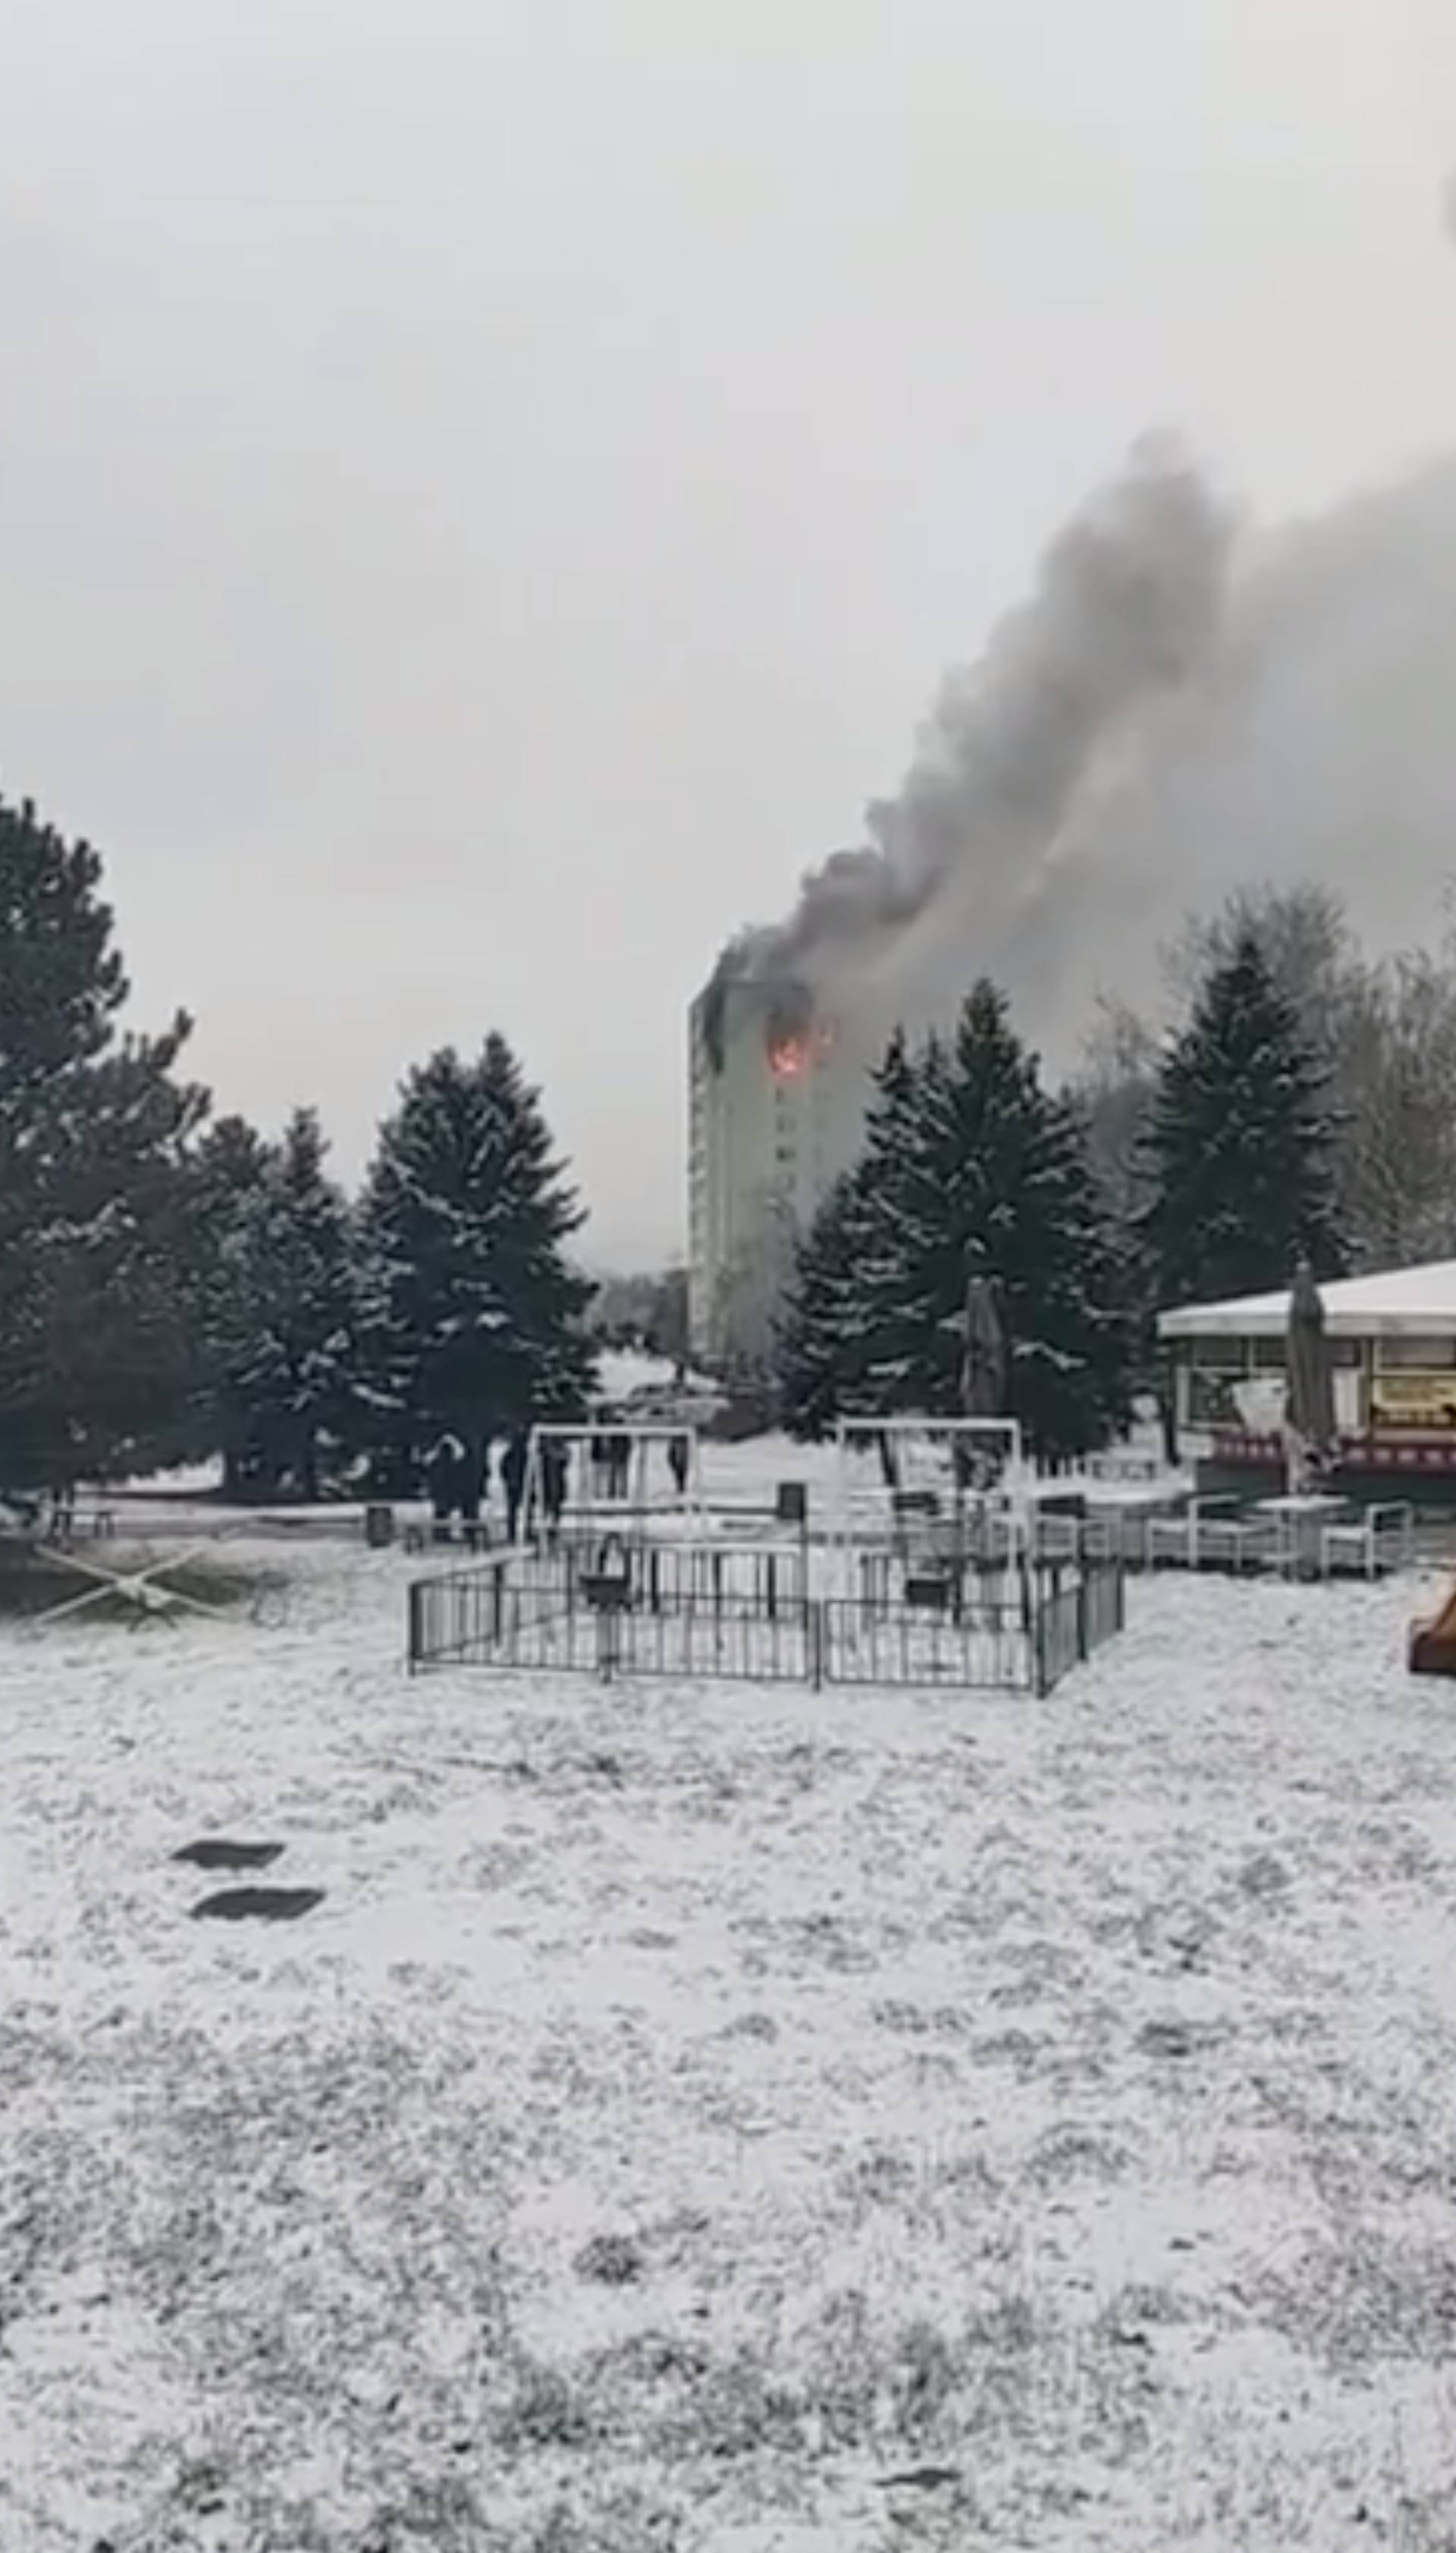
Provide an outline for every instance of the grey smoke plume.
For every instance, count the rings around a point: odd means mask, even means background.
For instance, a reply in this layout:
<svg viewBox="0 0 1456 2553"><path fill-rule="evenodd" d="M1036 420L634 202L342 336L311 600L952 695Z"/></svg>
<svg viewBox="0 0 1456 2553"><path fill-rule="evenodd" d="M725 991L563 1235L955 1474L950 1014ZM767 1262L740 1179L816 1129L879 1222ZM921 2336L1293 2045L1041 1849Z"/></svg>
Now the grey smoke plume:
<svg viewBox="0 0 1456 2553"><path fill-rule="evenodd" d="M1317 880L1337 891L1376 949L1425 938L1441 927L1456 847L1456 455L1275 534L1233 536L1230 517L1186 461L1163 448L1140 452L1125 476L1080 512L1048 550L1032 599L996 629L979 664L949 679L898 797L869 811L869 846L835 858L806 881L796 912L780 930L747 935L720 962L727 973L799 973L866 1054L896 1018L915 1028L950 1017L974 974L990 971L1011 989L1019 1020L1060 1067L1070 1063L1099 989L1143 1000L1158 986L1158 947L1191 909L1209 909L1233 886Z"/></svg>
<svg viewBox="0 0 1456 2553"><path fill-rule="evenodd" d="M916 1010L916 945L938 932L952 901L990 956L1037 895L1069 807L1143 701L1184 684L1202 663L1218 629L1230 537L1230 520L1177 449L1151 442L1136 451L1124 476L1086 503L1048 548L1033 597L997 626L979 663L948 676L898 795L868 808L866 846L839 852L805 879L796 911L780 928L749 933L725 952L722 973L762 978L796 977L853 1007L854 993L877 1009L903 992Z"/></svg>
<svg viewBox="0 0 1456 2553"><path fill-rule="evenodd" d="M1345 900L1354 926L1377 951L1434 937L1444 926L1456 849L1456 457L1445 457L1388 487L1347 500L1324 515L1245 543L1230 589L1224 628L1195 685L1147 714L1114 775L1081 797L1063 832L1057 892L1046 899L1011 971L1030 1023L1055 1049L1062 1020L1100 984L1141 999L1156 982L1158 945L1192 908L1209 908L1237 885L1317 881Z"/></svg>

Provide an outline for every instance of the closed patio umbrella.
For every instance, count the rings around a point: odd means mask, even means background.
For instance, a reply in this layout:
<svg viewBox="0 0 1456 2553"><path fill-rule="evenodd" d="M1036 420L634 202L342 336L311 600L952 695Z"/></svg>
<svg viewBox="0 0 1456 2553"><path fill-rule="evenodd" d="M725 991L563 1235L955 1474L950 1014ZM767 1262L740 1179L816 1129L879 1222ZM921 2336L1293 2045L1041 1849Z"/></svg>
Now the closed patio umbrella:
<svg viewBox="0 0 1456 2553"><path fill-rule="evenodd" d="M1006 1337L992 1286L986 1276L974 1274L967 1282L964 1319L965 1332L961 1380L962 1410L967 1417L989 1418L1003 1416L1008 1375L1008 1358Z"/></svg>
<svg viewBox="0 0 1456 2553"><path fill-rule="evenodd" d="M1007 1340L993 1286L984 1275L971 1275L966 1287L960 1398L964 1417L990 1419L1004 1415L1009 1373ZM963 1490L989 1491L999 1483L1005 1466L1001 1448L973 1438L957 1450L955 1465L957 1484Z"/></svg>
<svg viewBox="0 0 1456 2553"><path fill-rule="evenodd" d="M1290 1444L1290 1488L1303 1489L1326 1469L1335 1453L1337 1438L1334 1406L1333 1374L1323 1303L1308 1261L1299 1262L1290 1294L1287 1336L1288 1386L1285 1416Z"/></svg>

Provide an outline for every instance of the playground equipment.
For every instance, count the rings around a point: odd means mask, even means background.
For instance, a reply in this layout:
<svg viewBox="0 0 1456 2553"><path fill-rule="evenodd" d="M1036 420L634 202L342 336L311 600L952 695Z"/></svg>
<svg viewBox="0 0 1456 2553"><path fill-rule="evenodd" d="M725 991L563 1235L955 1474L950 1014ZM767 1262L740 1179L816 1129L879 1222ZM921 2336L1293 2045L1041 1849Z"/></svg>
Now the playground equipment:
<svg viewBox="0 0 1456 2553"><path fill-rule="evenodd" d="M933 1594L889 1564L865 1577L866 1592L849 1597L818 1594L793 1550L709 1546L690 1555L670 1544L650 1543L623 1567L618 1552L577 1567L573 1545L500 1551L483 1564L415 1579L408 1592L408 1662L412 1673L445 1667L475 1667L514 1673L586 1671L610 1681L618 1676L797 1683L812 1686L886 1686L1044 1693L1122 1626L1125 1579L1120 1565L1020 1561L1011 1567L971 1567Z"/></svg>
<svg viewBox="0 0 1456 2553"><path fill-rule="evenodd" d="M1020 1426L1011 1418L970 1416L957 1418L844 1418L837 1427L838 1478L835 1532L840 1592L846 1596L868 1592L866 1578L882 1579L888 1561L916 1602L937 1604L969 1564L1012 1559L1026 1544L1026 1480Z"/></svg>
<svg viewBox="0 0 1456 2553"><path fill-rule="evenodd" d="M409 1588L408 1658L413 1671L452 1665L548 1674L576 1668L601 1675L928 1687L1043 1693L1122 1626L1125 1583L1119 1558L1086 1548L1077 1517L1042 1517L1030 1501L1019 1427L1004 1418L846 1420L838 1432L839 1492L823 1531L812 1530L806 1486L781 1481L774 1506L752 1511L752 1541L739 1538L739 1517L703 1508L697 1435L672 1422L630 1426L606 1415L587 1425L543 1422L529 1440L521 1539L479 1566L419 1579ZM1073 1528L1065 1545L1042 1549L1035 1528L1044 1521Z"/></svg>
<svg viewBox="0 0 1456 2553"><path fill-rule="evenodd" d="M541 1422L531 1428L522 1508L522 1537L527 1543L545 1536L601 1537L631 1553L641 1548L658 1528L669 1525L675 1540L697 1545L705 1533L700 1440L696 1426L674 1422L628 1423L605 1414L588 1423Z"/></svg>

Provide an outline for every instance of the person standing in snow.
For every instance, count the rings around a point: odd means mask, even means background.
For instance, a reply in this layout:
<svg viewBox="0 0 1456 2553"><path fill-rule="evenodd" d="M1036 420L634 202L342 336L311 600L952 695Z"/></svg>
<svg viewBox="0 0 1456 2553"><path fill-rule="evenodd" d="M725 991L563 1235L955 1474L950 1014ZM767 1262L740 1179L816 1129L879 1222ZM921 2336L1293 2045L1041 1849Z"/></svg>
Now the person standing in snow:
<svg viewBox="0 0 1456 2553"><path fill-rule="evenodd" d="M567 1445L560 1438L548 1437L543 1441L541 1457L542 1498L549 1540L554 1549L558 1538L568 1483L569 1453Z"/></svg>
<svg viewBox="0 0 1456 2553"><path fill-rule="evenodd" d="M525 1430L518 1430L509 1438L502 1458L501 1475L506 1502L507 1526L507 1540L512 1545L516 1542L524 1497L528 1462L529 1440Z"/></svg>
<svg viewBox="0 0 1456 2553"><path fill-rule="evenodd" d="M425 1460L425 1478L437 1534L444 1538L445 1530L460 1510L462 1502L465 1448L459 1437L447 1432L436 1441Z"/></svg>

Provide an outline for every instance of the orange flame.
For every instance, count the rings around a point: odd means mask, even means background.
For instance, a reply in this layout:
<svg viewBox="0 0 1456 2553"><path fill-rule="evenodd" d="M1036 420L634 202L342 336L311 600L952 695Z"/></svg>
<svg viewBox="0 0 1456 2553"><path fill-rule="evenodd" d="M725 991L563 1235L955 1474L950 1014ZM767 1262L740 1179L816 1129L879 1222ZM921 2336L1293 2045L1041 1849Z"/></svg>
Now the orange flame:
<svg viewBox="0 0 1456 2553"><path fill-rule="evenodd" d="M777 1079L798 1079L827 1058L836 1044L833 1022L818 1020L801 1032L780 1031L769 1039L767 1052L770 1069Z"/></svg>

